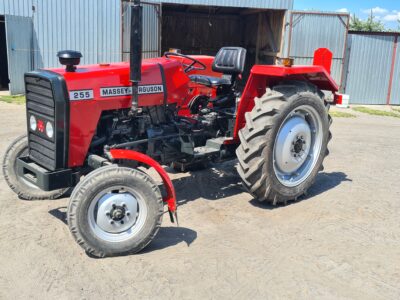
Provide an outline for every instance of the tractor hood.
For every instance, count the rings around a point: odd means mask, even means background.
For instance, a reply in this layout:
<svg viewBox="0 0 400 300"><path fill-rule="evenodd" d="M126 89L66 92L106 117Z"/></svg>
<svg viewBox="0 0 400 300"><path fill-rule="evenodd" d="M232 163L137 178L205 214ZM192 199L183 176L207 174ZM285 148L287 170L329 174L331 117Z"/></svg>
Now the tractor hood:
<svg viewBox="0 0 400 300"><path fill-rule="evenodd" d="M129 108L131 105L131 96L132 94L131 83L129 79L129 62L122 62L121 63L99 64L95 65L79 66L72 72L67 71L63 68L51 69L49 71L55 72L64 77L67 86L69 99L71 103L75 101L88 101L93 100L102 101L107 101L108 105L104 103L103 109L108 109ZM139 94L139 106L152 106L163 105L167 100L167 89L169 97L178 99L178 94L181 94L181 89L186 89L189 80L182 70L181 64L176 61L163 58L156 58L152 59L144 59L142 66L142 78L138 88ZM167 82L166 73L175 74L181 77L179 81ZM168 100L173 102L173 98Z"/></svg>
<svg viewBox="0 0 400 300"><path fill-rule="evenodd" d="M79 66L75 69L67 71L61 68L32 72L33 76L40 75L41 72L47 72L56 73L65 79L67 90L65 95L68 102L69 116L69 167L81 166L86 156L90 143L95 132L102 112L114 110L127 109L132 108L132 95L129 69L129 63L117 63ZM140 107L164 105L177 102L188 96L189 77L183 72L181 63L171 59L162 58L144 59L142 66L142 76L138 87L139 95L138 103Z"/></svg>

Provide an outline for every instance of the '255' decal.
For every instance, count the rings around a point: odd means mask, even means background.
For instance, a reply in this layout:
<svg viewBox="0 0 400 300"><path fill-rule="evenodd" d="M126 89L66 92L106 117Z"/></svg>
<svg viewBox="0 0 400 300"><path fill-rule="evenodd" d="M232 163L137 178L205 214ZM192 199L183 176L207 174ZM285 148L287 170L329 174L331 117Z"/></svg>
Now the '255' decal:
<svg viewBox="0 0 400 300"><path fill-rule="evenodd" d="M89 100L94 98L93 90L89 89L91 90L79 90L71 91L69 92L69 96L70 100Z"/></svg>

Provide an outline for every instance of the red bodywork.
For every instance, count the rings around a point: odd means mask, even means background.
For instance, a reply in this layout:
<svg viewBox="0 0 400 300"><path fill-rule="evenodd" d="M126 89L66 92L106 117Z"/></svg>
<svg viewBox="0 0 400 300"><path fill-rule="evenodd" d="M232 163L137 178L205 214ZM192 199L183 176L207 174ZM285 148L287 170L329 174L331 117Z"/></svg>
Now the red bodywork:
<svg viewBox="0 0 400 300"><path fill-rule="evenodd" d="M129 63L113 63L78 67L76 72L67 72L63 69L51 69L64 77L70 97L69 168L82 166L87 156L88 150L96 130L99 119L103 111L131 108L131 94L127 90L131 85L129 78ZM212 72L213 57L207 56L192 56L206 65L207 69L202 71L192 71L186 74L182 65L182 59L168 59L164 57L144 60L142 64L142 78L140 85L144 92L139 95L139 107L177 103L180 115L191 115L187 105L193 97L200 95L216 96L216 89L207 87L190 82L189 74L200 74L219 77L223 74ZM286 79L309 81L316 85L321 90L337 91L338 87L330 75L332 53L326 49L316 51L314 66L296 66L288 67L278 66L256 65L251 69L250 75L239 104L233 136L227 143L239 143L238 132L245 124L245 113L251 111L254 105L254 98L262 96L265 92L266 88ZM167 190L167 196L164 200L172 213L176 210L176 198L174 189L171 181L166 173L158 163L144 154L128 150L116 150L111 150L111 156L115 159L128 159L138 161L155 168L162 178ZM93 98L84 100L73 100L73 92L93 90ZM123 95L114 95L109 89L113 90L124 91ZM148 90L153 86L157 86L159 90ZM102 92L105 88L108 93Z"/></svg>

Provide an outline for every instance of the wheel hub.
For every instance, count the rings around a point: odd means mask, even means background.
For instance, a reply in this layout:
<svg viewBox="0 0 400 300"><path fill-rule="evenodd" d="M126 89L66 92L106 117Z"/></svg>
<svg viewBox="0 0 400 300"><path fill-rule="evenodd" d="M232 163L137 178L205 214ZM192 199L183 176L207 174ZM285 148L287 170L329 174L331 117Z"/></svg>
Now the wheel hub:
<svg viewBox="0 0 400 300"><path fill-rule="evenodd" d="M134 196L129 193L109 193L104 195L99 199L98 204L96 218L97 218L96 222L101 229L107 232L112 233L120 233L124 231L129 230L135 223L137 218L138 210L138 204L137 200Z"/></svg>
<svg viewBox="0 0 400 300"><path fill-rule="evenodd" d="M311 139L311 129L307 122L302 116L295 115L285 122L278 135L275 147L275 163L280 172L289 175L293 173L302 166L307 156L310 149Z"/></svg>
<svg viewBox="0 0 400 300"><path fill-rule="evenodd" d="M115 221L121 221L125 216L125 211L124 207L118 206L114 208L113 208L110 215L111 215L111 218Z"/></svg>
<svg viewBox="0 0 400 300"><path fill-rule="evenodd" d="M301 154L299 153L303 152L303 145L305 144L305 140L304 142L303 137L299 138L297 136L297 140L294 143L293 151L297 154Z"/></svg>

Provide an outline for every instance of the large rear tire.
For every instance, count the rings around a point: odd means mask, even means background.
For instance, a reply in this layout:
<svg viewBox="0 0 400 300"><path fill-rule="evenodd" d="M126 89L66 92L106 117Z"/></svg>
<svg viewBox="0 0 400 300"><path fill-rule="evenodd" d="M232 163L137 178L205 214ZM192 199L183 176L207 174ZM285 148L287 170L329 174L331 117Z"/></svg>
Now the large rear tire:
<svg viewBox="0 0 400 300"><path fill-rule="evenodd" d="M130 254L138 252L148 245L155 237L161 225L163 213L163 203L160 190L148 175L137 170L113 165L102 167L92 172L79 183L72 193L68 209L67 219L70 230L78 244L89 254L96 257L101 257Z"/></svg>
<svg viewBox="0 0 400 300"><path fill-rule="evenodd" d="M28 200L39 200L56 199L60 197L70 189L60 189L52 191L44 191L40 189L23 178L19 177L17 174L17 167L16 163L18 157L28 156L28 140L26 135L23 135L14 140L8 148L4 156L2 169L4 177L8 185L21 199Z"/></svg>
<svg viewBox="0 0 400 300"><path fill-rule="evenodd" d="M323 160L328 154L327 144L331 138L331 134L329 130L331 119L328 113L329 105L324 102L324 94L310 83L299 81L287 81L268 90L263 97L255 99L255 106L252 111L245 114L246 120L246 126L238 132L241 143L236 152L239 162L237 170L243 181L244 185L253 196L261 201L267 201L274 205L294 200L306 193L308 189L314 182L318 172L323 169Z"/></svg>

